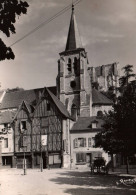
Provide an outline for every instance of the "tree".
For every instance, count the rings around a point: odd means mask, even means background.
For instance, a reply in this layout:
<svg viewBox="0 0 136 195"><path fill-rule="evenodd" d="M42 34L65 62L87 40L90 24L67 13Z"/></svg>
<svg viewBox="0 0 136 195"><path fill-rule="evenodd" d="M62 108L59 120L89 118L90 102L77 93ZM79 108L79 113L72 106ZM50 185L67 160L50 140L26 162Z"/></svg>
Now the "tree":
<svg viewBox="0 0 136 195"><path fill-rule="evenodd" d="M10 37L11 33L14 34L16 33L14 24L15 24L17 16L19 17L22 14L26 14L27 12L27 7L29 6L27 2L25 0L24 2L20 0L0 0L0 31L4 33L7 37ZM14 59L15 57L15 56L11 48L5 45L5 44L0 37L0 61L7 59Z"/></svg>
<svg viewBox="0 0 136 195"><path fill-rule="evenodd" d="M121 96L118 97L116 102L114 102L113 106L113 110L104 116L105 125L104 123L103 127L103 131L97 134L95 138L96 143L96 147L101 147L107 152L111 154L115 154L120 153L124 156L126 157L127 169L127 174L128 172L128 157L136 153L136 141L135 143L136 131L135 129L136 125L136 82L133 82L129 81L130 76L127 74L123 77L126 82L122 93Z"/></svg>
<svg viewBox="0 0 136 195"><path fill-rule="evenodd" d="M123 67L124 72L124 76L123 76L119 79L120 85L120 87L121 89L125 87L129 84L129 82L132 78L136 76L133 72L133 65L128 65L130 64L126 65L127 66Z"/></svg>
<svg viewBox="0 0 136 195"><path fill-rule="evenodd" d="M116 101L116 90L114 86L110 86L112 87L108 87L110 88L106 91L101 91L102 94L106 96L106 97L110 99L114 102Z"/></svg>

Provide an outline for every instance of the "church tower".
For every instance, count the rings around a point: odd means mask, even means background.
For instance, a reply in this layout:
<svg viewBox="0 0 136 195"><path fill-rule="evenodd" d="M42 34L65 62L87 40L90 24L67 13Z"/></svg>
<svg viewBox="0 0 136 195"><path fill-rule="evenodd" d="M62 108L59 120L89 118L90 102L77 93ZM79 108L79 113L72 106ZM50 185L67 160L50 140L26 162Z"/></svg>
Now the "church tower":
<svg viewBox="0 0 136 195"><path fill-rule="evenodd" d="M60 54L60 58L58 61L58 66L57 87L57 93L58 97L63 104L64 104L71 115L76 120L78 116L83 117L91 116L91 104L92 100L91 85L89 74L87 70L88 68L88 61L87 54L81 43L81 41L75 17L74 9L74 5L72 5L72 11L69 29L66 46L65 51L61 52Z"/></svg>

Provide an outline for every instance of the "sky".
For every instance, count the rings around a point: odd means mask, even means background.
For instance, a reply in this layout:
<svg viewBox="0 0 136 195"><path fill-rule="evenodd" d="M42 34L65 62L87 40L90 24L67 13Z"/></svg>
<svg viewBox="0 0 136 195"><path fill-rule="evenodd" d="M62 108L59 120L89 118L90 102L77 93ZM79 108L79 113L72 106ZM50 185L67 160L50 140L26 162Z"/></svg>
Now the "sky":
<svg viewBox="0 0 136 195"><path fill-rule="evenodd" d="M131 64L134 66L134 70L136 73L136 0L83 0L75 6L75 14L83 46L88 54L89 66L98 66L108 64L115 62L119 62L120 69L127 64ZM0 75L1 89L20 87L26 89L30 89L39 88L47 86L56 86L56 78L58 69L57 66L57 62L59 58L59 53L65 50L66 43L70 19L71 13L71 9L43 27L23 40L14 45L12 48L15 54L15 60L10 60L0 61ZM21 15L16 21L15 28L16 26L16 34L11 34L11 38L7 38L1 31L0 34L6 45L10 45L22 37L41 23L57 13L72 2L71 0L26 0L29 4L27 15Z"/></svg>

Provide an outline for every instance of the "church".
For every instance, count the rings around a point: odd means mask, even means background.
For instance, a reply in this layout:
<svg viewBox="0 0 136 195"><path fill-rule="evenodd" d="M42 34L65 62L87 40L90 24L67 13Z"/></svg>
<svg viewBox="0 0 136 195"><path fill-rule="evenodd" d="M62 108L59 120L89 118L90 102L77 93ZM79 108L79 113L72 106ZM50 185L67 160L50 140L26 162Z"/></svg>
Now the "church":
<svg viewBox="0 0 136 195"><path fill-rule="evenodd" d="M38 89L26 90L11 92L6 92L2 97L0 108L0 134L3 138L1 142L2 158L1 164L4 166L8 165L12 167L22 168L23 164L23 160L25 157L28 168L39 168L42 160L43 163L43 168L51 168L55 167L60 168L76 168L80 169L90 167L90 165L95 158L104 157L107 162L109 161L108 155L100 148L95 148L94 138L97 133L102 130L103 121L101 117L104 113L109 111L112 107L113 102L92 86L88 59L86 50L83 48L76 21L74 10L74 5L72 5L72 10L69 28L65 50L61 52L58 61L58 71L56 81L56 86L42 88Z"/></svg>

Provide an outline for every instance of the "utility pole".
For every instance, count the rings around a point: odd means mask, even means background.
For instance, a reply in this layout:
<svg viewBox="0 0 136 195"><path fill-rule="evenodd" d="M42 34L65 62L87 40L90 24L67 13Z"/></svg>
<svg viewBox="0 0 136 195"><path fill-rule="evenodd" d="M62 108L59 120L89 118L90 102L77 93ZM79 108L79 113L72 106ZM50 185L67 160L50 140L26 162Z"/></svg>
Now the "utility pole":
<svg viewBox="0 0 136 195"><path fill-rule="evenodd" d="M40 161L40 169L42 173L43 171L43 163L42 150L42 132L40 130L40 150L41 154Z"/></svg>
<svg viewBox="0 0 136 195"><path fill-rule="evenodd" d="M22 142L22 146L24 154L23 165L23 167L24 175L28 174L27 173L27 166L25 154L25 148L28 146L24 145L24 139L25 129L22 128L21 130L22 138L23 139Z"/></svg>
<svg viewBox="0 0 136 195"><path fill-rule="evenodd" d="M25 154L25 146L24 149L24 154L23 165L24 175L28 174L27 173L26 161Z"/></svg>
<svg viewBox="0 0 136 195"><path fill-rule="evenodd" d="M0 137L0 169L2 166L2 141Z"/></svg>
<svg viewBox="0 0 136 195"><path fill-rule="evenodd" d="M41 146L41 156L40 165L40 169L42 173L43 171L43 164L42 151L42 143Z"/></svg>

